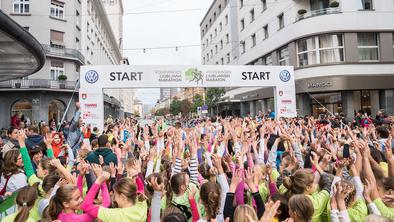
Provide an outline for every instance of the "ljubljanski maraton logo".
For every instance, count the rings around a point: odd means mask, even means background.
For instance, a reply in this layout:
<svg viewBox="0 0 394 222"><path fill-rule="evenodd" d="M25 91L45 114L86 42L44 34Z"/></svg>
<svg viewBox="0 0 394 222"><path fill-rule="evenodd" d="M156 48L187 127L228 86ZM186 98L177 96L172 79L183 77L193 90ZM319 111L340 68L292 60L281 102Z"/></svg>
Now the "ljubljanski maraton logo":
<svg viewBox="0 0 394 222"><path fill-rule="evenodd" d="M201 71L196 68L191 68L187 70L186 69L185 75L185 79L189 81L190 82L195 82L197 84L203 84L203 79L204 75L203 75L202 71Z"/></svg>
<svg viewBox="0 0 394 222"><path fill-rule="evenodd" d="M282 70L279 75L280 79L284 82L288 82L291 78L291 76L290 72L286 70Z"/></svg>
<svg viewBox="0 0 394 222"><path fill-rule="evenodd" d="M97 72L93 70L88 70L90 71L87 71L85 75L85 79L87 82L92 84L98 81L99 77L99 76Z"/></svg>

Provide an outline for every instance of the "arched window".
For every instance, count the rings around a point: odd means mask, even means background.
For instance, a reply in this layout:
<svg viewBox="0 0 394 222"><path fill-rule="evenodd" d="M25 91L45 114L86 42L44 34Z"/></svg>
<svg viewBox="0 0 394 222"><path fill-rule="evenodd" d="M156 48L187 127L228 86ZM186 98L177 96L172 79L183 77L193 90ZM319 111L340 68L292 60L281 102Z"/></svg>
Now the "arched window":
<svg viewBox="0 0 394 222"><path fill-rule="evenodd" d="M66 107L63 101L57 100L51 100L48 107L48 122L51 122L51 120L54 120L57 125L61 120L62 116L63 117Z"/></svg>
<svg viewBox="0 0 394 222"><path fill-rule="evenodd" d="M11 117L15 115L15 114L19 114L19 118L28 125L30 125L31 124L33 120L32 115L32 103L29 101L25 99L21 99L23 100L19 100L15 101L11 107Z"/></svg>

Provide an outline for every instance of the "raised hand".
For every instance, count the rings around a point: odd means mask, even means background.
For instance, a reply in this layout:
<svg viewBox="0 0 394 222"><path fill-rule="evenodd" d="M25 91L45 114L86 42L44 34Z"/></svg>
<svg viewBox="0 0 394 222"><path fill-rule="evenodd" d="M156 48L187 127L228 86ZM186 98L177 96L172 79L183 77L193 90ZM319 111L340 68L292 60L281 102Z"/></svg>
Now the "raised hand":
<svg viewBox="0 0 394 222"><path fill-rule="evenodd" d="M116 170L115 166L113 162L110 162L109 165L109 172L111 177L116 177Z"/></svg>
<svg viewBox="0 0 394 222"><path fill-rule="evenodd" d="M241 181L242 181L243 171L244 170L239 169L235 171L232 177L230 186L229 187L229 192L234 193L236 189L236 188Z"/></svg>
<svg viewBox="0 0 394 222"><path fill-rule="evenodd" d="M250 168L248 168L245 172L245 180L252 194L253 193L254 193L258 191L256 187L257 186L254 182L254 174L252 169Z"/></svg>
<svg viewBox="0 0 394 222"><path fill-rule="evenodd" d="M96 178L100 176L101 175L103 171L101 165L95 164L91 164L91 168L93 171L96 177Z"/></svg>
<svg viewBox="0 0 394 222"><path fill-rule="evenodd" d="M164 183L159 184L157 181L159 179L156 177L151 177L149 182L148 180L149 185L155 190L153 191L155 191L163 193L165 189L165 187Z"/></svg>
<svg viewBox="0 0 394 222"><path fill-rule="evenodd" d="M24 130L19 130L18 135L18 142L20 146L21 147L25 147L25 143L26 135Z"/></svg>
<svg viewBox="0 0 394 222"><path fill-rule="evenodd" d="M224 171L222 167L222 163L221 159L218 155L214 154L212 156L212 160L214 165L217 169L219 174L225 173L224 172Z"/></svg>
<svg viewBox="0 0 394 222"><path fill-rule="evenodd" d="M44 138L44 143L45 143L47 148L51 147L52 145L53 139L52 134L48 132Z"/></svg>
<svg viewBox="0 0 394 222"><path fill-rule="evenodd" d="M98 177L97 176L96 183L101 185L102 183L108 180L109 180L110 176L110 173L104 171L102 172L101 173Z"/></svg>

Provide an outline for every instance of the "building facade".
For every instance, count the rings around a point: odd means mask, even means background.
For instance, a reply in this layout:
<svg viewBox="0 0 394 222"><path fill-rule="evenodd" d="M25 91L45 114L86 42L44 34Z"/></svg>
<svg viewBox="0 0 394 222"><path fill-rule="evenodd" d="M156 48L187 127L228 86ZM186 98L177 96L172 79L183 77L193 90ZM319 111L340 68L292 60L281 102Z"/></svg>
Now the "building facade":
<svg viewBox="0 0 394 222"><path fill-rule="evenodd" d="M17 112L30 119L32 123L42 121L46 122L53 119L60 122L68 103L72 104L78 100L78 83L80 66L86 64L119 64L122 56L105 11L103 3L99 0L78 0L74 1L52 0L9 0L0 2L0 8L13 19L31 33L42 45L46 54L45 64L41 70L31 76L21 79L16 79L0 83L0 99L2 103L0 110L0 123L0 127L8 127L10 123L10 117ZM117 112L121 107L117 101L107 105L108 99L104 105L111 107L112 111ZM68 121L74 110L72 105L67 114Z"/></svg>
<svg viewBox="0 0 394 222"><path fill-rule="evenodd" d="M394 3L390 1L366 0L344 0L340 1L326 0L287 0L283 1L267 0L232 0L224 1L216 0L212 5L200 25L202 47L202 58L203 64L260 65L289 65L294 66L297 92L297 110L299 115L312 115L316 116L322 113L333 114L343 112L349 117L353 117L358 110L374 115L382 109L389 114L394 114L394 22ZM249 113L254 115L261 111L266 112L274 109L273 88L242 88L231 89L227 91L219 108L220 115L245 115ZM221 42L230 43L222 46Z"/></svg>

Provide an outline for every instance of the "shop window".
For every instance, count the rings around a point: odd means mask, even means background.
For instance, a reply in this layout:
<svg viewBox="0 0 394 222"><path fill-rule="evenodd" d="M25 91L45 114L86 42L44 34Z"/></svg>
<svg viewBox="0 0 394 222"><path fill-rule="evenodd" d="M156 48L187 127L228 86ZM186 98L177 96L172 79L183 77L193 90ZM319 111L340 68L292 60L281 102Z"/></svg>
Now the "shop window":
<svg viewBox="0 0 394 222"><path fill-rule="evenodd" d="M32 118L32 104L30 101L26 100L17 100L11 107L11 116L13 116L18 113L19 114L22 116L23 114L23 116L26 121L27 122L32 123L33 119Z"/></svg>
<svg viewBox="0 0 394 222"><path fill-rule="evenodd" d="M339 92L333 92L335 93L314 94L311 95L312 107L313 116L317 117L321 114L326 114L328 115L333 114L337 114L342 112L342 100L341 93Z"/></svg>

